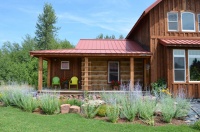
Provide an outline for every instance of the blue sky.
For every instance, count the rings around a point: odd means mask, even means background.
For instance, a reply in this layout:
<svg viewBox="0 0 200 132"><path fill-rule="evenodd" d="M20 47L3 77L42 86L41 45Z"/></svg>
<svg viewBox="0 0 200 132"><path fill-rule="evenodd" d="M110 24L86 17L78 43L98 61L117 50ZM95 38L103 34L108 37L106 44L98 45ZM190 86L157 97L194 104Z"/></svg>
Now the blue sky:
<svg viewBox="0 0 200 132"><path fill-rule="evenodd" d="M42 13L43 9L44 3L51 3L56 13L57 18L58 17L56 26L61 28L60 29L57 34L57 37L62 40L66 39L72 43L72 44L76 45L80 38L87 38L92 39L97 37L101 32L105 35L114 35L118 38L121 33L125 37L133 26L144 10L156 0L45 0L1 0L0 9L0 46L7 41L21 43L27 34L31 35L33 38L35 35L35 26L38 19L38 15Z"/></svg>

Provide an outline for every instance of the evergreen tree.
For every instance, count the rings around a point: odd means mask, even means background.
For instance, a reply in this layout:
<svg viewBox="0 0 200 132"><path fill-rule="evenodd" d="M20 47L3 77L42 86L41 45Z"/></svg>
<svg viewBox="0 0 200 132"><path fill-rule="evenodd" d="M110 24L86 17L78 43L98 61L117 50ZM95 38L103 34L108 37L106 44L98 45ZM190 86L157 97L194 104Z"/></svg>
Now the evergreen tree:
<svg viewBox="0 0 200 132"><path fill-rule="evenodd" d="M51 4L46 3L44 6L43 11L43 13L38 16L38 22L36 24L36 33L35 31L36 36L37 46L35 46L39 49L52 49L57 31L60 28L55 27L56 21L57 23L57 18L55 14L55 12Z"/></svg>

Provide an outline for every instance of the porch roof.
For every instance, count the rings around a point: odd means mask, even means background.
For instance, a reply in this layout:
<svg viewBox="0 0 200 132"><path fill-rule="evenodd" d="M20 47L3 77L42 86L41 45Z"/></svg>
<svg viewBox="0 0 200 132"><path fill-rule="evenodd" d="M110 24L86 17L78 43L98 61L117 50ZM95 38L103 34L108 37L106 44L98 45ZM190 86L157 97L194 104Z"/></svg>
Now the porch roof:
<svg viewBox="0 0 200 132"><path fill-rule="evenodd" d="M187 38L179 39L181 38L177 39L174 39L166 38L164 39L159 39L159 41L162 45L167 46L172 46L181 47L179 46L186 47L200 47L200 39L196 38L189 38L191 39Z"/></svg>
<svg viewBox="0 0 200 132"><path fill-rule="evenodd" d="M38 57L43 56L49 57L62 56L64 57L69 56L150 56L153 54L150 52L145 50L137 43L133 41L129 40L124 40L98 39L81 39L78 43L75 49L67 49L53 50L49 50L31 51L30 54L32 56Z"/></svg>

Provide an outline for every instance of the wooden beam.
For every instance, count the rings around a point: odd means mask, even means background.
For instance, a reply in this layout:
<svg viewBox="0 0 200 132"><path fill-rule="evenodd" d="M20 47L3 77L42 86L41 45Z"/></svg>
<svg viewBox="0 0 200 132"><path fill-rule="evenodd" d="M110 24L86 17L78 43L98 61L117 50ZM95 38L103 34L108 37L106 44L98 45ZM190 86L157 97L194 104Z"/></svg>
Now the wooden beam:
<svg viewBox="0 0 200 132"><path fill-rule="evenodd" d="M130 90L134 90L134 59L132 56L130 59Z"/></svg>
<svg viewBox="0 0 200 132"><path fill-rule="evenodd" d="M85 79L84 84L84 90L87 91L88 91L88 57L85 57L85 71L84 69L85 73L85 78L84 81Z"/></svg>
<svg viewBox="0 0 200 132"><path fill-rule="evenodd" d="M43 58L41 57L39 57L38 71L38 91L41 91L42 90L43 80Z"/></svg>
<svg viewBox="0 0 200 132"><path fill-rule="evenodd" d="M147 59L144 59L144 88L146 88L147 84Z"/></svg>
<svg viewBox="0 0 200 132"><path fill-rule="evenodd" d="M47 87L50 88L51 86L51 73L50 75L51 71L51 60L46 61L49 62L47 64L48 66L47 73L48 71L47 76Z"/></svg>

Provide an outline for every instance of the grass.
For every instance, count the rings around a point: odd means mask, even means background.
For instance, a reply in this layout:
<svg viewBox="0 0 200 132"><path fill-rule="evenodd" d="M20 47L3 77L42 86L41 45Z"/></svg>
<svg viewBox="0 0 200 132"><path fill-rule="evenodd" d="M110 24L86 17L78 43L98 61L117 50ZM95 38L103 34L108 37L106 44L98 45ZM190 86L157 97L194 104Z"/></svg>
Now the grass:
<svg viewBox="0 0 200 132"><path fill-rule="evenodd" d="M101 131L108 132L141 132L172 132L170 131L177 132L198 132L198 130L193 129L190 127L184 125L180 126L176 126L170 125L159 127L146 126L137 124L113 124L108 122L97 120L91 119L87 119L77 114L69 114L47 115L40 115L22 111L22 110L10 106L6 107L0 107L0 131L3 132L37 132L55 132L53 131L62 132L67 132L65 131L72 132L103 132Z"/></svg>

